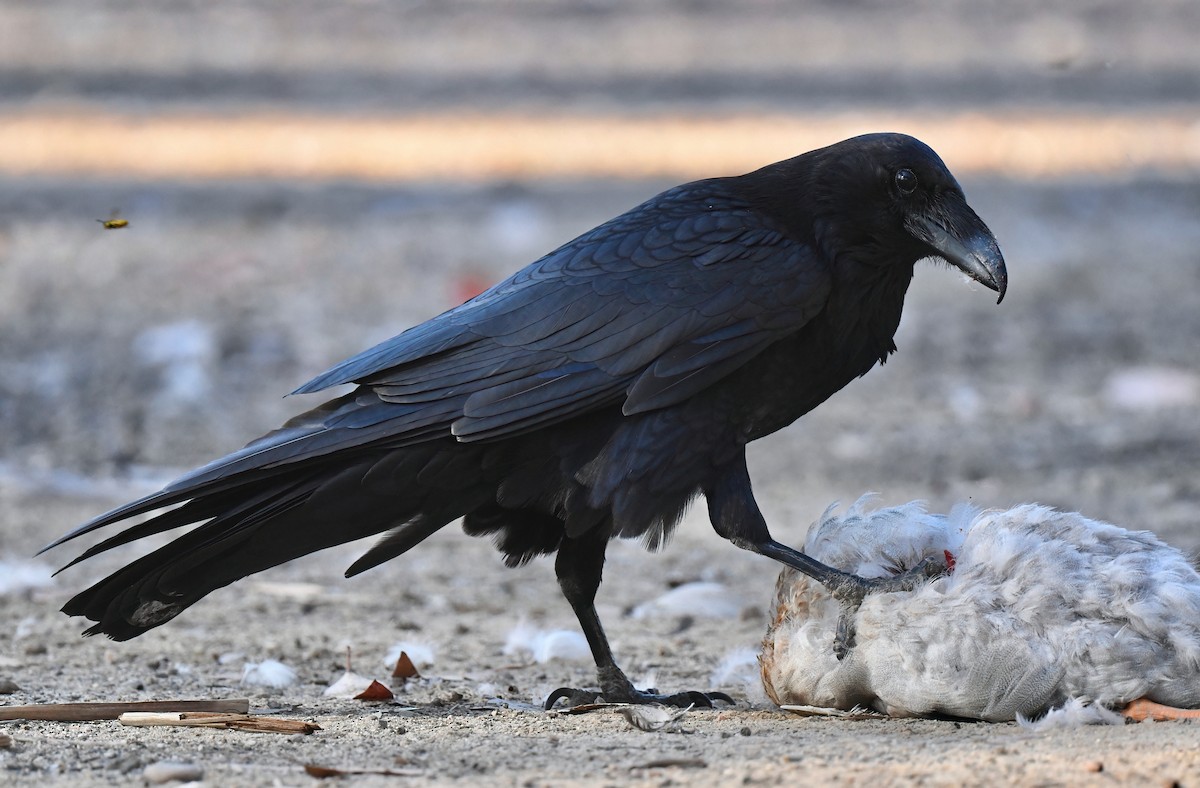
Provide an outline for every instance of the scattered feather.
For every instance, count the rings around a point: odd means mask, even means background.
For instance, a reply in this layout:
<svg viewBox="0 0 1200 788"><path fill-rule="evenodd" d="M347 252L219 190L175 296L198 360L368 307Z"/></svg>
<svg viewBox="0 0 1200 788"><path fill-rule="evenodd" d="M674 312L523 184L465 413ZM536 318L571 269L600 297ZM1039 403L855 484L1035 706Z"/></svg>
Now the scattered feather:
<svg viewBox="0 0 1200 788"><path fill-rule="evenodd" d="M311 602L326 593L326 587L315 583L259 581L253 585L253 593L262 594L287 599L291 599L302 603Z"/></svg>
<svg viewBox="0 0 1200 788"><path fill-rule="evenodd" d="M20 640L35 634L41 630L41 620L36 616L26 616L20 620L14 630L12 637L14 641Z"/></svg>
<svg viewBox="0 0 1200 788"><path fill-rule="evenodd" d="M685 732L682 726L682 721L694 706L690 706L682 710L672 709L659 705L653 705L629 705L620 707L619 712L633 727L649 732L670 732L674 733Z"/></svg>
<svg viewBox="0 0 1200 788"><path fill-rule="evenodd" d="M398 641L391 646L385 656L383 661L386 666L390 668L394 667L400 658L401 654L406 654L414 667L422 668L431 666L435 663L436 651L433 645L416 641Z"/></svg>
<svg viewBox="0 0 1200 788"><path fill-rule="evenodd" d="M146 329L134 339L132 349L134 357L144 365L159 370L161 377L158 395L168 401L183 403L200 401L208 396L212 383L209 369L218 352L218 344L215 331L211 326L196 320L181 320Z"/></svg>
<svg viewBox="0 0 1200 788"><path fill-rule="evenodd" d="M352 699L369 688L373 680L366 677L346 670L339 678L324 690L323 696L327 697Z"/></svg>
<svg viewBox="0 0 1200 788"><path fill-rule="evenodd" d="M567 630L542 630L522 620L508 635L503 651L505 655L512 656L529 657L539 664L543 664L552 660L577 661L591 661L591 652L586 640L581 633Z"/></svg>
<svg viewBox="0 0 1200 788"><path fill-rule="evenodd" d="M291 686L297 683L298 679L297 673L290 667L274 659L268 659L261 662L245 662L240 684L246 685L279 688Z"/></svg>
<svg viewBox="0 0 1200 788"><path fill-rule="evenodd" d="M23 593L32 590L49 587L53 584L52 574L54 570L49 566L39 562L21 559L5 559L0 561L0 596Z"/></svg>
<svg viewBox="0 0 1200 788"><path fill-rule="evenodd" d="M143 781L148 784L163 784L173 782L179 782L190 783L202 780L204 775L204 769L197 764L167 761L161 761L147 765L143 770L142 775Z"/></svg>
<svg viewBox="0 0 1200 788"><path fill-rule="evenodd" d="M637 619L655 616L671 616L688 615L699 618L737 619L746 605L726 585L714 582L691 582L676 587L654 599L637 606L632 613L632 617Z"/></svg>
<svg viewBox="0 0 1200 788"><path fill-rule="evenodd" d="M710 676L710 686L716 688L739 687L753 705L766 705L769 701L763 688L757 650L750 648L740 648L727 653L718 664Z"/></svg>
<svg viewBox="0 0 1200 788"><path fill-rule="evenodd" d="M1036 732L1043 732L1048 730L1077 728L1089 725L1122 725L1126 722L1122 715L1101 705L1088 703L1078 698L1070 698L1060 707L1052 709L1039 719L1031 720L1018 713L1017 722L1023 727Z"/></svg>
<svg viewBox="0 0 1200 788"><path fill-rule="evenodd" d="M1138 366L1118 371L1109 376L1104 386L1104 397L1111 406L1129 410L1155 410L1193 406L1200 400L1200 374L1183 369L1168 367Z"/></svg>
<svg viewBox="0 0 1200 788"><path fill-rule="evenodd" d="M860 706L856 706L849 710L815 706L786 704L779 707L796 715L805 717L820 716L833 717L852 720L877 719L885 717L886 715Z"/></svg>

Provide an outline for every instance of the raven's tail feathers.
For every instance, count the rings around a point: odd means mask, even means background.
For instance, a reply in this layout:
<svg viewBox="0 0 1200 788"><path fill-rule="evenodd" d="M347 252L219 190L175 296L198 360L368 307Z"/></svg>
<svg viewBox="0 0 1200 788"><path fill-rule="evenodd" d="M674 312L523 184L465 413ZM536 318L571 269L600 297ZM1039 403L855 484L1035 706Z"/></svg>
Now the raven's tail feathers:
<svg viewBox="0 0 1200 788"><path fill-rule="evenodd" d="M96 622L85 634L105 634L116 640L128 640L171 619L209 593L242 578L312 552L395 529L350 568L354 574L406 551L441 527L484 502L492 491L482 487L456 490L453 495L421 485L377 485L364 482L384 458L395 465L395 456L374 456L349 464L311 466L193 499L182 506L127 529L89 549L72 563L145 536L208 519L203 524L117 571L71 599L62 609L67 614L84 616ZM420 451L405 454L419 468L430 461ZM408 462L400 475L411 479L417 475Z"/></svg>

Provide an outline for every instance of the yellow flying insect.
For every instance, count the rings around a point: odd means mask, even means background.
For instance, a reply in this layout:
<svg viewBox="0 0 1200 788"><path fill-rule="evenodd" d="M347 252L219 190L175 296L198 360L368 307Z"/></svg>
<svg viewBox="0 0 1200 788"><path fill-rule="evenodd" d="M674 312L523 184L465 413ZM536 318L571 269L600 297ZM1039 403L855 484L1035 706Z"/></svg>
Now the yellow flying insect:
<svg viewBox="0 0 1200 788"><path fill-rule="evenodd" d="M103 228L107 230L112 230L126 228L129 224L129 220L118 218L118 211L113 211L108 220L97 219L96 221L102 224Z"/></svg>

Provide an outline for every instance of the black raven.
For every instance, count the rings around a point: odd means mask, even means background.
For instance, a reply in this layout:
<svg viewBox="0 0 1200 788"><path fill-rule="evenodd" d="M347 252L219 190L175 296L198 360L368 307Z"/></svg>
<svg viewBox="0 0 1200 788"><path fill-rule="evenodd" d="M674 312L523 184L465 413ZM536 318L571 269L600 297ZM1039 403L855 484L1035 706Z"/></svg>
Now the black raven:
<svg viewBox="0 0 1200 788"><path fill-rule="evenodd" d="M704 494L715 530L734 543L815 576L852 605L873 588L870 582L833 570L773 540L751 492L745 445L790 424L892 354L905 294L919 258L939 257L1003 296L1008 278L999 248L941 159L922 142L897 133L859 136L743 175L697 181L672 188L571 241L482 294L330 369L294 392L308 393L351 382L358 388L287 422L283 427L145 497L82 525L50 547L127 518L182 503L97 544L71 563L146 536L195 523L203 524L114 573L68 601L62 611L97 622L85 632L125 640L164 623L215 589L299 556L378 533L384 537L345 572L349 577L400 555L458 517L469 535L491 535L511 567L553 552L559 584L592 648L602 696L609 701L707 703L703 693L658 694L636 690L615 662L593 604L610 538L641 537L650 548L663 544L691 499ZM550 696L576 702L598 694L563 689Z"/></svg>

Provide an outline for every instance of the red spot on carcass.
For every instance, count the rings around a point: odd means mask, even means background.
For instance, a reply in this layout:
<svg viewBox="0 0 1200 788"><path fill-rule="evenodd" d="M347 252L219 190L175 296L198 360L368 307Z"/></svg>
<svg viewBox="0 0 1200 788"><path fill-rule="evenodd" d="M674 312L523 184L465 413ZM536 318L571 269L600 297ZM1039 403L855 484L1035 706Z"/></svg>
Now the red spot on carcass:
<svg viewBox="0 0 1200 788"><path fill-rule="evenodd" d="M953 572L956 565L956 557L948 550L943 550L944 556L947 566L948 571Z"/></svg>

